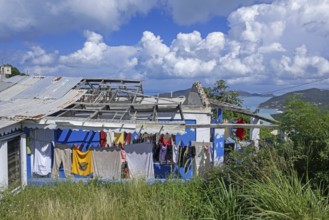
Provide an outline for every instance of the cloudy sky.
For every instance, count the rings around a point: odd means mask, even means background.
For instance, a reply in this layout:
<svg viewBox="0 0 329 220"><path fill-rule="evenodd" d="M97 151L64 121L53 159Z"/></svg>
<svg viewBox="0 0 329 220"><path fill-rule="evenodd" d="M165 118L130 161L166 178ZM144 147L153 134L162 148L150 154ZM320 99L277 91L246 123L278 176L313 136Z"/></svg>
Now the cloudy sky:
<svg viewBox="0 0 329 220"><path fill-rule="evenodd" d="M329 0L197 0L27 0L0 0L1 9L0 18L0 58L2 63L11 63L22 71L30 74L138 79L144 80L144 89L151 93L189 88L194 81L201 81L204 86L212 86L216 80L224 79L232 89L236 89L264 93L276 90L287 92L284 88L302 89L310 87L328 88L329 78Z"/></svg>

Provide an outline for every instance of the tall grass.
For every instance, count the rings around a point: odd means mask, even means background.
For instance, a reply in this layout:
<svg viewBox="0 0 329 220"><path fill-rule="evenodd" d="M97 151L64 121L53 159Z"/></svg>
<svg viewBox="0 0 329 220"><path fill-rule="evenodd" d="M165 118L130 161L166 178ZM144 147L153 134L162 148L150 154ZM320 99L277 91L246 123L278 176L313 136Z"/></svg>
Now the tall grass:
<svg viewBox="0 0 329 220"><path fill-rule="evenodd" d="M321 194L321 190L312 190L310 183L302 184L295 171L290 176L283 175L279 172L274 173L276 174L270 176L266 175L263 177L263 181L249 181L246 188L244 196L245 197L245 201L249 203L249 215L263 219L329 219L329 213L328 198L322 195Z"/></svg>
<svg viewBox="0 0 329 220"><path fill-rule="evenodd" d="M80 183L67 183L54 186L34 187L28 187L16 196L7 194L0 204L0 218L3 219L191 219L203 217L207 217L207 213L202 213L204 206L201 193L199 193L198 187L202 186L198 179L187 184L169 181L164 183L158 183L150 185L143 181L135 181L127 183L104 183L92 182L88 184Z"/></svg>
<svg viewBox="0 0 329 220"><path fill-rule="evenodd" d="M136 180L124 183L104 183L96 180L88 183L64 183L52 186L34 187L27 187L18 195L4 194L0 204L0 219L329 219L329 210L328 199L320 189L312 188L309 183L302 183L287 158L283 158L274 150L266 149L257 155L251 154L244 158L239 158L239 163L233 164L223 169L212 172L211 178L207 180L196 179L186 182L170 180L163 183L148 184L144 181Z"/></svg>

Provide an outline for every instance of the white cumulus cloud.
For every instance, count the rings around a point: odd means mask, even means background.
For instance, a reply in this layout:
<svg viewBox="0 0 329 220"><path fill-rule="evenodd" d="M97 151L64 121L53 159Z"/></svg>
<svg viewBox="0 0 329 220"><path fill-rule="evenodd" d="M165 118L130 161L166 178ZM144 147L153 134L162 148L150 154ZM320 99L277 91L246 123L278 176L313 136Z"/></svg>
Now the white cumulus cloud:
<svg viewBox="0 0 329 220"><path fill-rule="evenodd" d="M169 44L165 44L160 37L149 31L145 31L138 42L131 46L112 46L105 42L101 34L91 31L84 31L86 40L82 48L69 54L58 54L54 52L47 53L41 47L35 47L25 54L22 60L32 66L50 66L56 71L74 75L83 72L113 77L117 76L124 77L155 80L170 79L177 82L181 79L201 80L207 82L213 82L219 79L227 80L231 84L251 83L266 86L273 84L287 85L307 81L329 78L329 53L327 49L329 45L329 12L329 0L278 0L267 4L256 4L239 8L229 15L228 20L230 29L228 35L221 32L212 32L203 37L198 30L188 33L178 33L175 39ZM200 6L200 14L204 9L207 13L205 17L222 13L214 9L206 10ZM219 3L215 0L205 2L206 6ZM198 6L197 1L191 1L191 8ZM169 1L168 4L179 4Z"/></svg>
<svg viewBox="0 0 329 220"><path fill-rule="evenodd" d="M21 63L26 64L26 63L29 64L29 63L35 65L44 65L53 64L57 58L57 53L47 54L45 50L38 46L32 46L30 51L23 55Z"/></svg>
<svg viewBox="0 0 329 220"><path fill-rule="evenodd" d="M103 37L100 35L94 32L89 31L85 31L84 34L86 38L86 42L84 44L83 48L67 56L61 56L60 58L60 62L69 64L72 63L95 64L99 64L100 61L103 60L106 53L109 48L103 41Z"/></svg>
<svg viewBox="0 0 329 220"><path fill-rule="evenodd" d="M156 4L158 0L95 0L59 0L55 1L51 0L36 0L32 1L26 0L0 0L1 9L0 18L0 39L9 39L13 36L17 36L18 33L23 38L30 38L35 36L39 36L43 34L56 33L71 30L89 29L96 30L106 30L103 32L108 32L119 29L121 25L127 22L133 17L138 14L147 14Z"/></svg>

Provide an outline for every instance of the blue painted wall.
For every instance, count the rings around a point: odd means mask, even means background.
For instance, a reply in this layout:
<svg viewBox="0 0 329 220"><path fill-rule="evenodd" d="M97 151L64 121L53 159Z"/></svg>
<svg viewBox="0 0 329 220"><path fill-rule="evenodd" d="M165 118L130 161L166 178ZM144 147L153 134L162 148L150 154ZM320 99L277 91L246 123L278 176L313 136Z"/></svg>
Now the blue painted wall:
<svg viewBox="0 0 329 220"><path fill-rule="evenodd" d="M32 178L32 174L31 159L31 154L27 154L26 156L27 164L27 177L28 179Z"/></svg>
<svg viewBox="0 0 329 220"><path fill-rule="evenodd" d="M225 138L223 133L218 131L222 131L224 129L213 129L211 130L213 137L213 142L214 146L213 159L214 165L219 165L221 161L221 157L222 159L224 156L224 148ZM213 123L221 123L223 119L223 113L222 109L218 109L217 113L217 117L216 119L211 122Z"/></svg>
<svg viewBox="0 0 329 220"><path fill-rule="evenodd" d="M58 143L68 145L68 146L77 145L82 147L81 151L86 151L91 147L99 147L100 140L100 136L99 132L92 131L74 130L62 130L58 129L55 133L55 143Z"/></svg>
<svg viewBox="0 0 329 220"><path fill-rule="evenodd" d="M182 135L181 134L177 134L176 137L176 145L178 145L180 143L181 146L191 146L191 141L196 141L196 129L194 129L186 128L186 133ZM185 123L188 124L196 124L196 120L185 120Z"/></svg>
<svg viewBox="0 0 329 220"><path fill-rule="evenodd" d="M87 151L91 147L99 147L100 137L99 132L92 131L74 130L64 130L56 129L55 132L55 143L64 144L70 146L77 145L82 147L81 151ZM182 146L191 146L191 141L196 141L196 129L186 129L186 133L182 135L176 135L176 144L181 143ZM171 173L171 171L175 170L175 173L179 168L174 169L171 165L155 165L155 176L159 178L164 178L168 177ZM31 160L30 155L27 155L28 165L28 177L30 178L32 177L31 166ZM181 174L184 179L187 179L193 176L193 169L192 167L188 172ZM196 120L185 120L186 124L196 124ZM60 170L59 174L61 179L65 177L63 170ZM136 132L133 134L137 134Z"/></svg>
<svg viewBox="0 0 329 220"><path fill-rule="evenodd" d="M169 166L168 167L164 166L155 166L155 176L161 177L162 178L166 178L171 174L175 175L178 173L184 179L189 179L193 177L193 166L189 166L189 168L186 173L184 168L181 168L176 165L173 170L173 168ZM191 142L196 140L196 129L194 129L186 128L186 133L181 135L182 134L177 134L176 137L175 143L176 145L180 144L180 146L191 146ZM196 124L196 120L185 120L186 125L187 124ZM159 120L162 121L168 121L168 120ZM170 120L169 121L173 121L174 120Z"/></svg>

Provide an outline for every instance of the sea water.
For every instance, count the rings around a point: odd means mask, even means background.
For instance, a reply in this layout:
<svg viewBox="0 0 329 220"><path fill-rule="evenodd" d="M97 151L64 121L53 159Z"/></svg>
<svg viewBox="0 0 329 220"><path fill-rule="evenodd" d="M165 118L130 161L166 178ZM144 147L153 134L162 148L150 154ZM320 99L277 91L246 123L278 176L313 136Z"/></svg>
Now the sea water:
<svg viewBox="0 0 329 220"><path fill-rule="evenodd" d="M259 109L259 113L275 114L280 112L276 109L259 108L259 105L273 97L271 96L264 97L262 96L251 96L249 97L241 97L241 98L243 101L242 107L248 109L253 112Z"/></svg>

